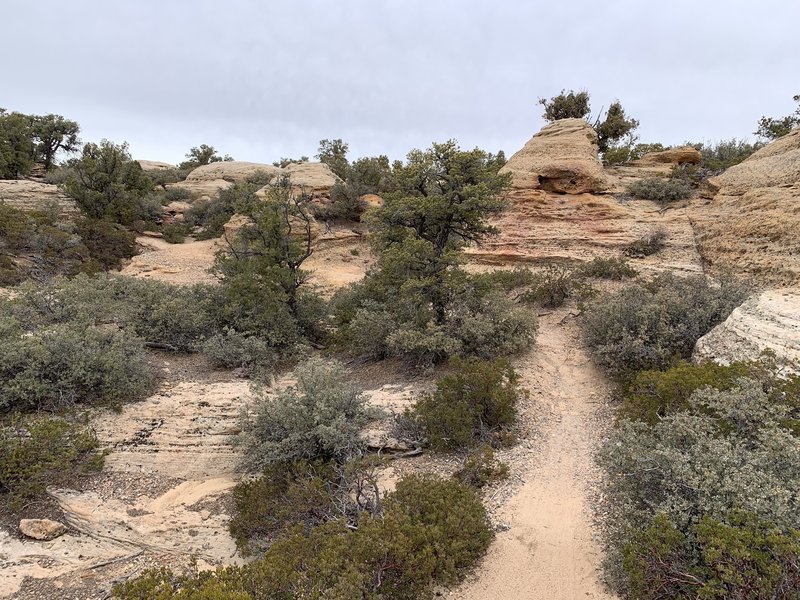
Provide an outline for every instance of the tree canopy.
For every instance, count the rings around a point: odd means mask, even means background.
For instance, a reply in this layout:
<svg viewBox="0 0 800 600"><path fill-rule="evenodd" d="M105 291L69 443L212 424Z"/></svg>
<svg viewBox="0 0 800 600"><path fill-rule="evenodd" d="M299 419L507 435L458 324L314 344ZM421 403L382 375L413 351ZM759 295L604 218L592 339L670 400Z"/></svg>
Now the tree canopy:
<svg viewBox="0 0 800 600"><path fill-rule="evenodd" d="M780 118L773 118L762 116L758 123L758 128L755 134L760 137L770 140L776 139L788 134L791 130L800 125L800 94L793 96L793 100L799 104L795 111L791 114Z"/></svg>
<svg viewBox="0 0 800 600"><path fill-rule="evenodd" d="M591 116L590 95L585 89L578 92L562 90L559 94L549 99L539 98L538 103L544 107L543 118L548 122L569 118L581 118L590 123L597 133L599 150L602 154L615 147L625 140L630 147L638 138L632 134L639 125L639 121L627 115L619 100L612 102L604 113L602 109L593 121Z"/></svg>
<svg viewBox="0 0 800 600"><path fill-rule="evenodd" d="M15 178L29 174L35 163L42 163L47 170L51 169L55 163L55 158L58 152L74 152L78 147L78 138L79 128L78 124L59 115L51 114L40 116L7 111L0 108L0 178Z"/></svg>

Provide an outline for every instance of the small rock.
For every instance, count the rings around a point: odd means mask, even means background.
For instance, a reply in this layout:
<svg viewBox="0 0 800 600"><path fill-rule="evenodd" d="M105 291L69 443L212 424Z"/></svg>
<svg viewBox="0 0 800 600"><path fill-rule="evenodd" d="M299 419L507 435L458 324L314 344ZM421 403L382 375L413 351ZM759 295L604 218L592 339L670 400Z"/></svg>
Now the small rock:
<svg viewBox="0 0 800 600"><path fill-rule="evenodd" d="M48 519L22 519L19 524L19 529L21 533L27 537L38 540L47 541L52 540L64 534L67 530L66 526L59 522Z"/></svg>

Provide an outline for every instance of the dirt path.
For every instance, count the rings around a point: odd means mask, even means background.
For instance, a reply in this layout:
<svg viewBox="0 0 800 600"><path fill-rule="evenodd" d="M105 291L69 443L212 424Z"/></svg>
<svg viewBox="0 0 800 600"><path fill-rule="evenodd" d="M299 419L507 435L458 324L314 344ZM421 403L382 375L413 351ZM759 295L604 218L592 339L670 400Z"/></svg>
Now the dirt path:
<svg viewBox="0 0 800 600"><path fill-rule="evenodd" d="M524 476L525 483L498 515L511 527L506 531L499 533L488 554L472 580L453 592L452 597L465 600L551 600L585 598L613 598L598 581L601 551L593 537L590 507L591 486L599 476L591 456L604 428L600 413L608 396L604 380L591 363L581 342L573 318L560 325L564 313L560 312L543 318L536 347L519 369L536 402L537 409L551 412L537 461Z"/></svg>

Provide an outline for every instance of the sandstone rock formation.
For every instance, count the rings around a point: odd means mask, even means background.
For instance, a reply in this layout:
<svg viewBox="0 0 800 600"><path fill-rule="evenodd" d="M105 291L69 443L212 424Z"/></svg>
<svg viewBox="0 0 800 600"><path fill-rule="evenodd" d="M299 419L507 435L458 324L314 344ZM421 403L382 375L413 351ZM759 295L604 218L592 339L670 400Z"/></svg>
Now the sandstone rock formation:
<svg viewBox="0 0 800 600"><path fill-rule="evenodd" d="M157 171L162 170L175 169L177 166L167 163L158 161L142 160L137 160L141 167L145 171Z"/></svg>
<svg viewBox="0 0 800 600"><path fill-rule="evenodd" d="M714 268L729 269L755 278L761 283L792 285L800 282L800 127L758 151L743 162L732 167L719 176L709 180L709 184L716 193L710 201L692 211L699 249L703 258Z"/></svg>
<svg viewBox="0 0 800 600"><path fill-rule="evenodd" d="M58 186L27 180L0 180L0 201L20 210L42 210L54 203L63 213L77 213L78 209L73 200L67 197Z"/></svg>
<svg viewBox="0 0 800 600"><path fill-rule="evenodd" d="M50 541L64 534L67 530L66 526L59 522L48 519L21 519L19 525L19 529L22 534L29 538L44 541Z"/></svg>
<svg viewBox="0 0 800 600"><path fill-rule="evenodd" d="M733 311L726 321L716 327L697 342L694 353L695 360L710 359L722 364L757 359L763 350L772 350L779 360L795 363L790 369L800 373L800 289L787 289L766 291L749 299Z"/></svg>
<svg viewBox="0 0 800 600"><path fill-rule="evenodd" d="M323 191L328 192L333 185L341 180L330 170L327 164L312 162L302 162L300 163L291 163L282 169L282 173L289 175L292 186L303 188L309 193Z"/></svg>
<svg viewBox="0 0 800 600"><path fill-rule="evenodd" d="M501 173L512 173L513 188L522 189L540 189L556 193L577 194L603 191L609 187L601 165L597 157L597 135L584 119L563 119L547 125L509 159L506 165L501 169Z"/></svg>
<svg viewBox="0 0 800 600"><path fill-rule="evenodd" d="M691 146L683 146L659 152L646 153L642 158L631 162L630 166L643 166L664 165L675 166L673 165L688 164L699 165L701 161L701 153L695 148Z"/></svg>
<svg viewBox="0 0 800 600"><path fill-rule="evenodd" d="M248 178L263 172L269 175L275 176L281 173L283 169L267 164L238 161L222 161L200 166L190 172L186 179L187 182L224 180L230 182L244 181Z"/></svg>
<svg viewBox="0 0 800 600"><path fill-rule="evenodd" d="M190 172L185 181L168 185L167 188L186 189L196 198L204 195L213 196L237 182L241 182L261 173L265 173L276 178L282 175L289 175L292 185L312 195L327 194L332 186L339 181L326 164L309 162L293 163L281 168L268 164L237 161L224 161L201 166Z"/></svg>

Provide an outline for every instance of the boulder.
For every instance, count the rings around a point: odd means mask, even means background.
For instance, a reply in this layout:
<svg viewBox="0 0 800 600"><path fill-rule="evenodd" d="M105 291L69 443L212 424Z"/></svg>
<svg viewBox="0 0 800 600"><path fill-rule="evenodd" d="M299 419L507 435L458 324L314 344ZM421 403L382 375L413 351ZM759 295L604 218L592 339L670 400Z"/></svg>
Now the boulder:
<svg viewBox="0 0 800 600"><path fill-rule="evenodd" d="M800 372L800 289L771 290L766 291L749 299L733 311L728 318L699 340L695 346L694 357L697 360L709 359L722 364L757 359L764 350L773 351L778 361L787 362L787 371Z"/></svg>
<svg viewBox="0 0 800 600"><path fill-rule="evenodd" d="M298 163L291 163L282 169L282 173L289 175L292 185L296 187L303 188L307 193L322 191L329 191L332 186L341 181L331 170L327 164L315 162L302 162Z"/></svg>
<svg viewBox="0 0 800 600"><path fill-rule="evenodd" d="M176 166L168 163L156 161L144 160L137 160L141 167L145 171L157 171L162 170L175 169Z"/></svg>
<svg viewBox="0 0 800 600"><path fill-rule="evenodd" d="M21 210L43 210L54 204L58 206L59 210L64 213L75 213L80 212L73 200L66 196L58 186L49 184L26 180L0 180L0 201L14 208Z"/></svg>
<svg viewBox="0 0 800 600"><path fill-rule="evenodd" d="M709 265L753 277L760 282L775 286L800 284L800 127L758 151L741 163L730 168L720 175L709 180L709 185L704 194L710 200L704 204L694 206L691 216L695 226L699 251Z"/></svg>
<svg viewBox="0 0 800 600"><path fill-rule="evenodd" d="M537 189L564 194L576 194L605 191L608 187L608 182L604 174L602 165L598 159L597 135L590 125L583 119L562 119L547 125L512 156L500 172L512 174L512 186L517 189Z"/></svg>
<svg viewBox="0 0 800 600"><path fill-rule="evenodd" d="M52 540L64 534L67 530L66 526L59 522L48 519L21 519L19 525L19 530L26 537L38 540L45 541Z"/></svg>
<svg viewBox="0 0 800 600"><path fill-rule="evenodd" d="M222 161L212 163L198 167L189 173L184 183L189 183L201 181L216 181L221 180L229 182L240 182L260 173L265 173L269 175L278 176L283 170L270 164L255 163L240 161Z"/></svg>
<svg viewBox="0 0 800 600"><path fill-rule="evenodd" d="M664 151L647 153L640 160L631 161L630 166L642 166L644 167L664 164L671 165L690 164L699 165L702 157L700 151L691 146L681 146L683 147L672 148Z"/></svg>
<svg viewBox="0 0 800 600"><path fill-rule="evenodd" d="M253 221L249 217L235 213L223 227L223 240L227 240L231 244L242 244L237 239L239 232L244 228L253 225ZM304 224L305 223L295 217L290 217L290 223L293 227L293 236L304 239L305 235ZM320 228L318 223L312 216L311 221L311 236L312 240L316 240L320 232ZM243 245L239 250L244 250Z"/></svg>
<svg viewBox="0 0 800 600"><path fill-rule="evenodd" d="M173 222L184 222L185 212L190 209L192 205L190 203L179 201L173 201L163 207L162 212L166 221Z"/></svg>

